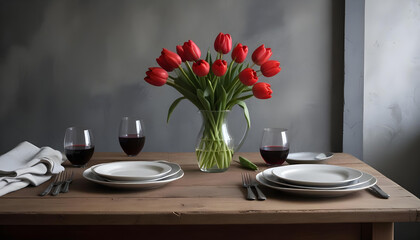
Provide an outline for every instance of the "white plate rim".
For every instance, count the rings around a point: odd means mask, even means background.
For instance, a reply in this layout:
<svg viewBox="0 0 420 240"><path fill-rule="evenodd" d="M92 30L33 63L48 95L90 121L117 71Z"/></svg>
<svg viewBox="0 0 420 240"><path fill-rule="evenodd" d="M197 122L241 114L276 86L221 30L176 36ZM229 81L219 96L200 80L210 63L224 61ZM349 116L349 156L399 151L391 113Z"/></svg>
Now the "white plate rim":
<svg viewBox="0 0 420 240"><path fill-rule="evenodd" d="M90 167L83 172L83 177L89 181L102 185L110 187L118 188L139 189L156 188L162 186L179 179L183 177L185 172L181 169L174 175L167 178L155 181L109 181L101 180L99 175L98 177L93 171L92 172Z"/></svg>
<svg viewBox="0 0 420 240"><path fill-rule="evenodd" d="M261 172L257 174L256 179L260 184L267 187L285 192L290 193L307 196L320 197L331 197L347 195L348 194L366 189L371 187L377 183L377 179L374 177L368 182L362 185L353 188L343 189L330 190L310 189L303 189L286 187L280 186L276 186L272 183L265 179Z"/></svg>
<svg viewBox="0 0 420 240"><path fill-rule="evenodd" d="M293 184L311 186L333 186L344 185L350 182L354 181L358 179L362 176L362 172L356 169L334 165L324 164L299 164L297 165L289 165L277 167L272 168L272 173L274 175L282 180ZM291 178L280 175L286 171L297 171L301 170L314 171L317 167L323 170L328 169L333 170L346 171L351 175L348 178L340 181L310 181L302 179Z"/></svg>
<svg viewBox="0 0 420 240"><path fill-rule="evenodd" d="M171 171L171 166L168 165L161 162L155 161L146 161L141 160L137 161L120 161L105 163L95 167L92 170L94 173L100 176L111 180L130 181L134 181L149 180L158 178L163 176L167 174ZM116 165L116 167L125 167L122 165L129 165L127 167L138 167L136 166L145 167L157 167L162 169L161 172L153 175L143 176L137 176L117 175L109 173L100 168L110 168L115 167L112 165Z"/></svg>
<svg viewBox="0 0 420 240"><path fill-rule="evenodd" d="M362 177L357 180L362 180L355 183L349 184L350 185L323 187L313 186L297 185L285 182L277 178L271 173L270 169L267 169L262 172L262 177L263 175L264 179L274 184L276 184L287 187L296 188L307 189L328 190L344 189L346 188L358 186L370 181L373 177L372 175L368 173L362 172Z"/></svg>

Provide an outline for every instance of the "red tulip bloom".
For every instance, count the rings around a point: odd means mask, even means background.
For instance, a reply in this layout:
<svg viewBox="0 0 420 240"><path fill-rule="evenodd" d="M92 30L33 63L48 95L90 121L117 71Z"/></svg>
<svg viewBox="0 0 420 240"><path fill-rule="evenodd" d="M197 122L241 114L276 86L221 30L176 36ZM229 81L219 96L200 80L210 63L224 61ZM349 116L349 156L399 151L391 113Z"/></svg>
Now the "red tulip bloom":
<svg viewBox="0 0 420 240"><path fill-rule="evenodd" d="M169 72L173 71L175 69L169 65L165 60L163 56L160 56L160 57L156 59L156 61L159 65L161 67L165 70Z"/></svg>
<svg viewBox="0 0 420 240"><path fill-rule="evenodd" d="M226 54L231 50L232 46L232 40L230 34L226 34L220 33L219 34L216 38L214 44L215 51L221 53Z"/></svg>
<svg viewBox="0 0 420 240"><path fill-rule="evenodd" d="M271 48L265 48L264 44L263 44L254 51L252 55L252 60L255 64L260 66L264 63L271 57L272 53Z"/></svg>
<svg viewBox="0 0 420 240"><path fill-rule="evenodd" d="M281 71L280 64L280 62L275 60L269 60L262 64L260 69L262 73L265 77L271 77L275 75Z"/></svg>
<svg viewBox="0 0 420 240"><path fill-rule="evenodd" d="M258 77L256 71L255 71L251 68L247 68L245 69L239 73L239 78L241 82L245 85L250 86L254 85L258 80Z"/></svg>
<svg viewBox="0 0 420 240"><path fill-rule="evenodd" d="M204 60L199 60L195 62L194 62L192 67L193 71L197 76L201 77L205 76L209 73L210 67L209 63Z"/></svg>
<svg viewBox="0 0 420 240"><path fill-rule="evenodd" d="M272 91L270 87L271 87L271 85L267 83L263 82L258 82L260 83L257 83L253 86L252 91L255 97L261 99L267 99L271 98Z"/></svg>
<svg viewBox="0 0 420 240"><path fill-rule="evenodd" d="M157 67L151 67L146 73L147 76L143 79L147 82L152 85L157 86L161 86L165 84L167 80L169 75L167 71L161 68Z"/></svg>
<svg viewBox="0 0 420 240"><path fill-rule="evenodd" d="M183 47L181 45L177 45L176 48L177 53L181 58L182 62L185 62L186 61Z"/></svg>
<svg viewBox="0 0 420 240"><path fill-rule="evenodd" d="M217 76L222 76L226 73L227 69L227 62L224 60L218 59L213 63L212 68L213 73Z"/></svg>
<svg viewBox="0 0 420 240"><path fill-rule="evenodd" d="M164 48L163 49L160 57L156 59L157 63L163 68L167 71L173 71L173 69L177 68L181 65L182 61L181 57L177 54Z"/></svg>
<svg viewBox="0 0 420 240"><path fill-rule="evenodd" d="M189 40L187 43L186 41L182 47L184 51L184 56L186 61L198 61L201 55L201 51L198 47L193 41Z"/></svg>
<svg viewBox="0 0 420 240"><path fill-rule="evenodd" d="M247 55L248 51L248 47L246 46L244 46L240 43L239 42L233 50L232 53L232 58L235 62L240 63L244 62L245 59Z"/></svg>

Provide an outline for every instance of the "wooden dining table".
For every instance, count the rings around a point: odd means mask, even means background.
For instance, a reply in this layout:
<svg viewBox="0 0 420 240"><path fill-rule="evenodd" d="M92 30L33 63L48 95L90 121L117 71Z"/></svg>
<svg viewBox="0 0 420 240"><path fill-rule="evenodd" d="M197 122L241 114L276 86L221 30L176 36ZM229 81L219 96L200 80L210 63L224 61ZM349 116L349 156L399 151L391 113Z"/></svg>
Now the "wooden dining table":
<svg viewBox="0 0 420 240"><path fill-rule="evenodd" d="M327 239L371 239L384 240L393 239L395 222L420 222L420 200L402 187L362 161L349 154L337 153L324 163L354 168L371 174L378 179L378 185L390 195L390 199L382 199L365 190L338 197L308 197L290 194L262 186L259 186L268 198L264 201L246 201L246 189L242 187L241 173L250 173L252 177L268 167L263 161L259 153L235 153L234 160L242 155L258 165L259 171L247 170L234 161L225 173L204 173L199 170L194 153L154 153L144 152L135 157L128 157L122 153L95 153L87 167L101 163L119 161L164 160L180 164L185 174L182 178L156 189L122 189L106 187L87 180L82 175L86 168L76 168L65 162L66 171L74 171L74 178L68 193L62 193L57 196L38 196L52 180L36 187L29 187L0 197L0 239L172 239Z"/></svg>

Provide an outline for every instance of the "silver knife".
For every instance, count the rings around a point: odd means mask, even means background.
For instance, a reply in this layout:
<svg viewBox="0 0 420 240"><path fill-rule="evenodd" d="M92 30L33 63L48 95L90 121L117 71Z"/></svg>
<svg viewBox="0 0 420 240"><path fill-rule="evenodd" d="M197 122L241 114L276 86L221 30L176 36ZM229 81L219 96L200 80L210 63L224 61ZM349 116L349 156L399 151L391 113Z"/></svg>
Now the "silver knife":
<svg viewBox="0 0 420 240"><path fill-rule="evenodd" d="M267 199L266 198L266 197L259 188L258 185L258 183L254 180L252 180L251 185L252 186L256 189L257 193L257 199L262 201Z"/></svg>
<svg viewBox="0 0 420 240"><path fill-rule="evenodd" d="M391 196L390 195L383 191L379 186L375 184L375 185L370 188L369 189L375 193L380 197L386 199L387 199Z"/></svg>

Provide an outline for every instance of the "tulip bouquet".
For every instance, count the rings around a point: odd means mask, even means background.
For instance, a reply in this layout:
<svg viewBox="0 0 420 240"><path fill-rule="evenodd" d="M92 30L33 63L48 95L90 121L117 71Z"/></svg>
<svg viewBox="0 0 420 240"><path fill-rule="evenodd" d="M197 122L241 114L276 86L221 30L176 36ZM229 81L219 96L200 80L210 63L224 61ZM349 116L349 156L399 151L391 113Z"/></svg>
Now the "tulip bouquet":
<svg viewBox="0 0 420 240"><path fill-rule="evenodd" d="M152 85L157 86L169 85L183 95L175 100L170 107L168 113L167 120L168 122L171 114L180 101L187 99L199 109L203 118L203 125L201 133L196 149L198 164L201 170L207 172L216 172L225 171L230 165L234 151L234 148L229 136L226 136L225 119L227 112L237 105L243 109L248 128L250 127L249 115L245 100L254 96L259 99L270 99L272 92L270 84L263 82L258 82L258 78L261 74L266 77L272 77L281 71L280 62L273 60L269 60L272 54L271 49L261 45L252 53L252 65L244 63L248 53L248 47L239 43L232 49L232 37L228 34L220 33L216 38L214 44L216 55L214 60L209 50L204 59L200 59L202 50L191 40L181 45L176 46L176 53L163 48L161 54L156 60L160 67L150 67L146 73L145 81ZM232 50L230 64L222 58ZM170 76L168 72L175 72L174 76ZM257 71L252 68L256 66L260 67Z"/></svg>

